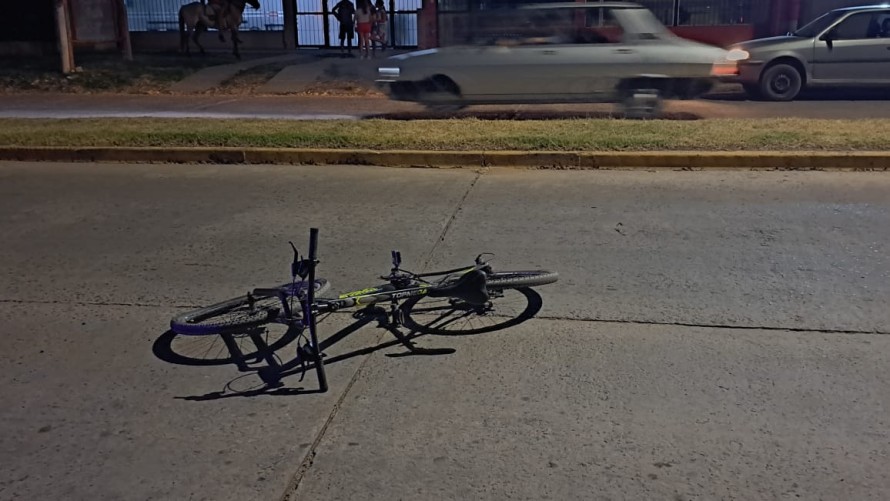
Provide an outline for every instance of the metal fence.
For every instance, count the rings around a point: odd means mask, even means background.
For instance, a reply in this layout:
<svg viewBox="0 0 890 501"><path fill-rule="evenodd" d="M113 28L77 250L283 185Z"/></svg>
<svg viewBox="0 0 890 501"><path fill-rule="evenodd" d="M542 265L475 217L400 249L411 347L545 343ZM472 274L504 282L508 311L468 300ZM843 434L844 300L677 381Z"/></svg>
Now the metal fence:
<svg viewBox="0 0 890 501"><path fill-rule="evenodd" d="M632 0L651 10L660 21L667 26L711 26L752 24L760 22L767 16L770 9L771 0ZM470 42L474 35L476 20L488 10L515 6L528 3L535 3L560 0L438 0L438 33L440 45L444 46ZM603 2L605 0L588 0L589 3Z"/></svg>
<svg viewBox="0 0 890 501"><path fill-rule="evenodd" d="M648 8L667 26L683 26L687 25L704 26L750 24L754 18L758 17L758 13L768 11L771 1L767 0L636 0L636 2Z"/></svg>
<svg viewBox="0 0 890 501"><path fill-rule="evenodd" d="M648 8L667 26L695 25L704 26L738 24L749 24L756 13L768 10L772 0L635 0L633 1ZM438 7L440 12L448 12L463 13L517 5L527 3L536 3L542 0L439 0ZM605 0L587 0L591 3L597 3Z"/></svg>
<svg viewBox="0 0 890 501"><path fill-rule="evenodd" d="M307 47L329 47L339 45L338 37L339 25L335 18L329 14L337 0L328 0L328 6L323 5L326 0L297 0L296 22L297 26L297 45ZM180 7L189 2L181 0L126 0L130 30L147 32L178 31L178 12ZM421 0L385 0L389 12L388 35L389 46L412 47L417 45L417 11L421 6ZM283 31L284 27L283 0L259 0L261 7L256 10L248 6L244 12L241 31ZM328 15L327 31L325 29L324 16Z"/></svg>

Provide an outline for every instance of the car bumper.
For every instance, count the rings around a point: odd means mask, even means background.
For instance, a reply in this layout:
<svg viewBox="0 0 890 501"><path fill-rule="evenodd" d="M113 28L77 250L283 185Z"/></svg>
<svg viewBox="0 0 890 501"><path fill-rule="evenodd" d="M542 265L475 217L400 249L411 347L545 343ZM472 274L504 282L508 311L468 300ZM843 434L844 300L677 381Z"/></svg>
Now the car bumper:
<svg viewBox="0 0 890 501"><path fill-rule="evenodd" d="M747 63L738 64L735 74L725 75L718 76L721 82L730 83L753 84L759 83L760 77L764 67L764 62L745 62Z"/></svg>

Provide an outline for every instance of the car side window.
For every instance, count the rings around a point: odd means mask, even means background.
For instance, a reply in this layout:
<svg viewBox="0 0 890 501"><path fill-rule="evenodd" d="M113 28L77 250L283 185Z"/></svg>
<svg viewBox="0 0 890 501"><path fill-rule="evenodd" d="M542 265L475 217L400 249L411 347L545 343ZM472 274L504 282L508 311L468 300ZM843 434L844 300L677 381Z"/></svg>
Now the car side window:
<svg viewBox="0 0 890 501"><path fill-rule="evenodd" d="M876 22L875 15L871 13L861 13L852 15L845 19L841 23L831 30L832 38L836 40L853 40L864 39L873 37L875 32Z"/></svg>
<svg viewBox="0 0 890 501"><path fill-rule="evenodd" d="M624 34L621 26L614 17L610 9L591 9L586 11L586 18L583 27L579 27L576 33L576 43L620 43Z"/></svg>
<svg viewBox="0 0 890 501"><path fill-rule="evenodd" d="M884 38L890 38L890 12L879 15L878 17L880 21L880 31L877 36Z"/></svg>

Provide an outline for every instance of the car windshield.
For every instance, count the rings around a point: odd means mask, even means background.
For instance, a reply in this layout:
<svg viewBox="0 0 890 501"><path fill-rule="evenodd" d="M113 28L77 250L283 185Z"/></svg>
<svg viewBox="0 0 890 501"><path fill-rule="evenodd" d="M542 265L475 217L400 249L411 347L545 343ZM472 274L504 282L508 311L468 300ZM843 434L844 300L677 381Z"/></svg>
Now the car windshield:
<svg viewBox="0 0 890 501"><path fill-rule="evenodd" d="M792 33L794 36L808 38L813 38L833 24L837 19L841 17L844 13L840 11L833 11L823 15Z"/></svg>

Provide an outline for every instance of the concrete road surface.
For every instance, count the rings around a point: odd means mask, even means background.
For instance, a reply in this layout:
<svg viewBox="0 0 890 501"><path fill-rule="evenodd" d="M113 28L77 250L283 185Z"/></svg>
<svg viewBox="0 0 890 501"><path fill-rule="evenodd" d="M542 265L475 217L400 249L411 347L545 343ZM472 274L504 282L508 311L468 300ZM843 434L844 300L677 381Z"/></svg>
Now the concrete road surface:
<svg viewBox="0 0 890 501"><path fill-rule="evenodd" d="M885 173L761 172L442 170L345 167L34 164L0 162L0 330L4 334L0 423L0 499L887 499L890 495L890 336L890 177ZM545 267L560 271L560 282L537 289L544 303L537 317L510 328L474 336L421 336L418 346L456 350L450 355L412 356L375 322L360 324L345 312L323 320L331 391L313 394L314 380L291 375L278 390L264 391L255 370L268 363L255 356L237 366L220 338L187 338L167 333L169 318L177 312L285 280L290 260L288 238L304 249L310 225L321 227L320 270L340 292L373 284L389 267L389 249L401 249L405 268L417 271L465 264L481 251L494 252L500 269ZM295 347L275 328L267 336L281 362L291 358ZM241 352L257 351L254 339L237 338Z"/></svg>

